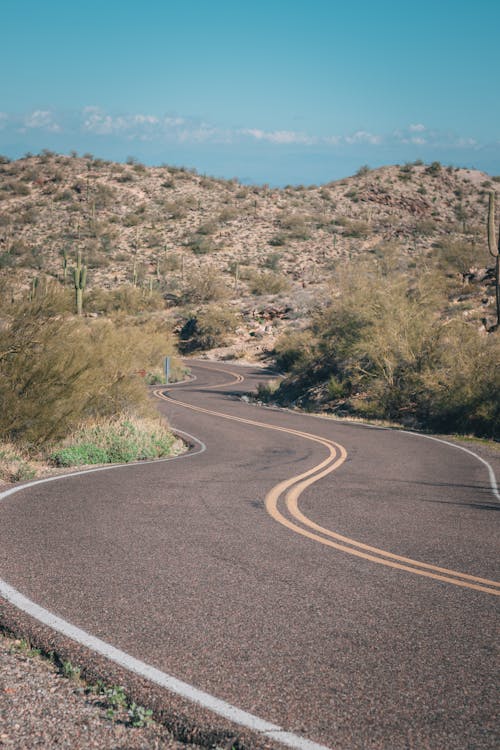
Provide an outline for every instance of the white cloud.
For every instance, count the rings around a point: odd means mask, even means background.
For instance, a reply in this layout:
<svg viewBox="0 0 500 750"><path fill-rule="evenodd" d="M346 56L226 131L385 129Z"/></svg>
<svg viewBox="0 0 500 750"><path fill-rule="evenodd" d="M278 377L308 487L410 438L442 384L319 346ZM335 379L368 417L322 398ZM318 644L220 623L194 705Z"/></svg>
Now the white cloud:
<svg viewBox="0 0 500 750"><path fill-rule="evenodd" d="M469 137L470 138L458 138L455 143L456 146L460 148L465 147L477 147L478 145L477 140Z"/></svg>
<svg viewBox="0 0 500 750"><path fill-rule="evenodd" d="M0 111L0 130L5 132L11 129L18 133L34 132L59 134L63 132L77 137L83 134L137 141L177 144L235 144L239 143L270 144L277 148L291 146L302 148L318 147L325 151L353 150L406 147L410 149L434 149L479 150L485 146L472 137L460 135L452 131L434 130L419 122L382 134L363 129L341 134L337 133L322 135L283 128L268 130L259 127L227 128L193 117L184 117L171 112L161 115L145 112L113 113L95 105L89 105L78 111L57 112L49 109L37 109L27 113L14 114Z"/></svg>
<svg viewBox="0 0 500 750"><path fill-rule="evenodd" d="M174 127L181 126L185 124L186 124L186 120L184 118L178 117L173 117L167 116L163 118L163 124L168 127Z"/></svg>
<svg viewBox="0 0 500 750"><path fill-rule="evenodd" d="M52 112L48 110L35 110L28 115L24 117L23 124L25 128L32 129L44 129L53 132L60 132L61 128L59 124L55 120Z"/></svg>
<svg viewBox="0 0 500 750"><path fill-rule="evenodd" d="M322 139L322 140L325 144L334 146L339 145L342 143L342 136L336 135L331 135L333 136L328 136Z"/></svg>
<svg viewBox="0 0 500 750"><path fill-rule="evenodd" d="M93 106L88 106L83 109L83 118L82 128L86 131L101 135L122 134L140 137L146 135L157 128L160 122L159 118L153 115L140 113L129 115L123 115L113 116L102 111L99 107Z"/></svg>
<svg viewBox="0 0 500 750"><path fill-rule="evenodd" d="M266 131L259 129L252 128L250 129L243 129L239 131L241 135L250 137L260 141L265 141L277 144L294 144L311 145L318 142L317 138L309 136L306 134L293 131L284 130Z"/></svg>
<svg viewBox="0 0 500 750"><path fill-rule="evenodd" d="M349 144L354 144L365 143L373 145L379 145L382 141L382 136L373 134L365 131L360 130L351 135L345 136L344 141Z"/></svg>

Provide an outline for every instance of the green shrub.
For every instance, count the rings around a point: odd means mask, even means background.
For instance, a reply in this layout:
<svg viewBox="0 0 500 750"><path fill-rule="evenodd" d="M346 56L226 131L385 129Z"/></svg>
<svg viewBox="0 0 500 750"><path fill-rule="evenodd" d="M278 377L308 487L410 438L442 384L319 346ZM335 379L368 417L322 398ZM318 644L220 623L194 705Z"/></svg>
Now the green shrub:
<svg viewBox="0 0 500 750"><path fill-rule="evenodd" d="M231 335L236 329L241 321L239 315L231 309L218 307L217 305L211 305L189 317L180 332L181 344L181 351L187 352L196 349L209 349L226 345Z"/></svg>
<svg viewBox="0 0 500 750"><path fill-rule="evenodd" d="M316 401L320 392L327 402L342 401L342 410L368 417L386 419L442 432L470 433L496 439L500 438L500 367L500 339L497 334L480 335L474 326L459 317L447 319L440 312L447 304L440 279L435 278L436 270L423 272L411 279L395 269L382 271L367 261L351 269L338 269L340 294L333 292L328 304L318 308L312 319L310 329L290 343L284 342L277 349L288 366L290 374L282 383L276 395L283 403L296 402L306 405Z"/></svg>
<svg viewBox="0 0 500 750"><path fill-rule="evenodd" d="M29 305L15 306L6 324L0 331L0 395L0 440L29 443L36 445L63 438L83 420L97 415L112 416L124 411L148 414L152 409L144 382L136 373L161 362L164 355L174 353L170 331L153 323L144 322L130 323L67 317L59 312L56 303L50 308L51 297L36 299Z"/></svg>
<svg viewBox="0 0 500 750"><path fill-rule="evenodd" d="M59 466L72 466L86 464L126 463L138 460L153 459L166 456L171 454L174 441L172 433L166 428L165 423L157 419L140 419L128 417L95 420L83 425L65 441L64 445L54 450L50 457L52 462Z"/></svg>
<svg viewBox="0 0 500 750"><path fill-rule="evenodd" d="M57 466L66 467L90 464L103 464L108 462L108 455L105 449L98 446L92 443L87 443L83 442L76 445L72 445L55 451L50 456L52 462Z"/></svg>
<svg viewBox="0 0 500 750"><path fill-rule="evenodd" d="M288 372L292 370L298 365L306 360L310 355L313 342L313 337L310 331L290 331L283 334L276 343L274 352L278 369L284 371Z"/></svg>

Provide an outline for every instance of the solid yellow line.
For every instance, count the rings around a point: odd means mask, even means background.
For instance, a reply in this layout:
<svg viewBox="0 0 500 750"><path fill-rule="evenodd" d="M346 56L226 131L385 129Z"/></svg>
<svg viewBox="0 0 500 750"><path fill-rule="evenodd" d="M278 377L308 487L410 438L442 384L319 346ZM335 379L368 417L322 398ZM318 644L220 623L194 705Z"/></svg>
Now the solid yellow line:
<svg viewBox="0 0 500 750"><path fill-rule="evenodd" d="M500 591L476 584L466 582L457 578L453 578L441 575L387 560L363 552L352 547L348 547L321 537L298 526L287 519L281 514L277 508L277 504L279 497L285 488L278 485L266 496L266 508L271 516L278 522L297 533L322 544L331 547L372 562L437 580L452 584L458 586L472 589L497 596L500 596ZM455 575L461 575L459 572Z"/></svg>
<svg viewBox="0 0 500 750"><path fill-rule="evenodd" d="M357 541L335 532L316 523L303 514L298 505L298 499L304 490L313 483L311 480L307 480L297 484L287 493L286 500L286 505L291 515L305 525L321 533L352 545L358 548L366 550L385 557L420 567L450 576L458 576L468 580L486 584L490 586L500 587L500 583L492 580L479 577L430 564L392 553L376 547ZM324 471L314 477L314 482L318 480L329 473Z"/></svg>
<svg viewBox="0 0 500 750"><path fill-rule="evenodd" d="M438 580L500 596L500 591L487 586L500 586L497 582L425 563L398 555L363 543L336 533L316 524L305 516L298 507L298 498L303 490L339 467L346 460L347 452L343 446L330 440L297 430L272 425L203 408L175 400L174 402L189 409L206 414L263 428L292 434L321 444L329 450L328 457L310 470L281 482L270 490L265 497L265 506L268 513L277 521L293 531L323 544L373 562ZM291 514L304 524L334 538L344 541L353 546L349 547L331 541L306 530L290 521L279 512L277 505L280 497L286 490L291 490L286 497L286 504ZM160 399L171 400L158 389L154 394ZM488 585L483 586L458 580L459 577ZM368 554L359 550L368 549L376 554ZM235 382L242 382L243 378L231 372L230 374L241 379ZM390 560L382 559L374 555L382 555ZM391 560L398 560L409 564L405 565ZM340 456L335 462L338 449Z"/></svg>
<svg viewBox="0 0 500 750"><path fill-rule="evenodd" d="M208 371L220 372L224 374L233 376L234 380L229 381L213 385L202 386L203 390L223 387L243 382L244 378L241 374L215 367L204 367L196 362L195 366L198 366ZM183 361L189 362L189 360L185 360Z"/></svg>

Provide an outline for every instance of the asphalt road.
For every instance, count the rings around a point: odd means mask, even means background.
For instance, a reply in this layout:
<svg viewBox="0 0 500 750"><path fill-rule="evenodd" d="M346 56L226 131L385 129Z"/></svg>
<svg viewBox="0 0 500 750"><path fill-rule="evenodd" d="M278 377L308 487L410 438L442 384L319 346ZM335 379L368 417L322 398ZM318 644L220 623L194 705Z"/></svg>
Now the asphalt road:
<svg viewBox="0 0 500 750"><path fill-rule="evenodd" d="M257 407L235 397L265 378L259 369L192 364L197 380L171 389L171 399L157 402L174 427L196 436L207 447L204 452L177 460L81 475L30 487L0 502L0 577L34 602L132 656L292 733L333 749L434 749L497 748L495 635L498 604L498 507L485 464L453 446L415 435Z"/></svg>

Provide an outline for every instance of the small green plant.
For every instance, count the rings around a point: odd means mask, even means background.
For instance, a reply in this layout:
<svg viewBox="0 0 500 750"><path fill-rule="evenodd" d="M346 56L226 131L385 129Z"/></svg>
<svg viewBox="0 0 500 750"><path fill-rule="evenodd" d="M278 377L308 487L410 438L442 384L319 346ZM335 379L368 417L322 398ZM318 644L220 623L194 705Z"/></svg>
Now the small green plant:
<svg viewBox="0 0 500 750"><path fill-rule="evenodd" d="M122 686L114 685L104 689L104 694L108 702L113 709L123 708L127 706L127 699L124 688Z"/></svg>
<svg viewBox="0 0 500 750"><path fill-rule="evenodd" d="M63 676L69 679L76 681L80 679L81 672L80 668L76 667L69 661L63 661L61 668L61 672Z"/></svg>
<svg viewBox="0 0 500 750"><path fill-rule="evenodd" d="M330 400L334 400L340 398L344 395L344 388L342 383L333 375L331 375L328 381L327 386L327 395Z"/></svg>
<svg viewBox="0 0 500 750"><path fill-rule="evenodd" d="M42 652L41 653L41 649L32 647L32 646L28 640L21 638L23 639L16 640L9 650L10 653L21 653L24 655L31 657L40 656Z"/></svg>
<svg viewBox="0 0 500 750"><path fill-rule="evenodd" d="M147 709L142 706L132 702L129 707L127 712L130 724L133 727L140 728L148 725L152 720L153 713L151 709Z"/></svg>
<svg viewBox="0 0 500 750"><path fill-rule="evenodd" d="M173 435L159 419L122 418L100 419L84 425L65 441L64 445L52 452L50 459L56 466L72 466L86 464L125 463L133 461L158 458L168 455L172 452L174 440Z"/></svg>

